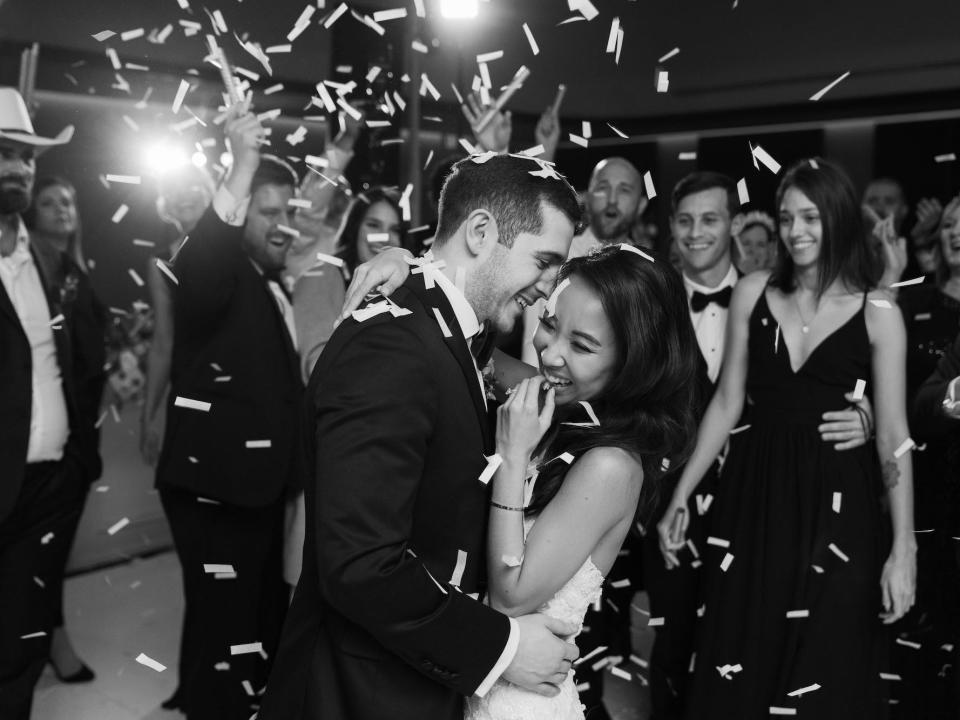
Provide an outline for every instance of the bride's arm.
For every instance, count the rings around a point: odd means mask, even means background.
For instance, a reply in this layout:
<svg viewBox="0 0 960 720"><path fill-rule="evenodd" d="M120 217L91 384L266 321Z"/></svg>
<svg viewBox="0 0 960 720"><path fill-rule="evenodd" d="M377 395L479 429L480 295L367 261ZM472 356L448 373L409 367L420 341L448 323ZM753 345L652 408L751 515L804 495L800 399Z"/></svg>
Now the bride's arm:
<svg viewBox="0 0 960 720"><path fill-rule="evenodd" d="M521 512L492 507L488 536L489 594L491 606L512 617L535 611L555 594L578 570L606 535L619 526L626 532L633 518L642 482L642 469L627 452L614 448L595 448L582 456L569 470L559 491L539 516L524 545ZM494 502L518 508L522 501L525 469L505 460L494 480Z"/></svg>

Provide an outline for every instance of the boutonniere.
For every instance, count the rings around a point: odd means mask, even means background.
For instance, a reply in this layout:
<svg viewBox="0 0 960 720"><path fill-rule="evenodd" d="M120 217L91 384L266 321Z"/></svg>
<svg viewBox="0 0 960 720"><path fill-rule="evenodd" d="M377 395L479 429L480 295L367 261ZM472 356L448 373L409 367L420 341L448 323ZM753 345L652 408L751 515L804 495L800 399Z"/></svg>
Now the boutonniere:
<svg viewBox="0 0 960 720"><path fill-rule="evenodd" d="M61 305L68 305L75 301L77 295L80 279L78 271L73 268L66 276L60 291L60 301Z"/></svg>
<svg viewBox="0 0 960 720"><path fill-rule="evenodd" d="M486 397L488 400L497 401L497 397L495 391L496 386L495 373L495 365L492 357L481 371L484 387Z"/></svg>

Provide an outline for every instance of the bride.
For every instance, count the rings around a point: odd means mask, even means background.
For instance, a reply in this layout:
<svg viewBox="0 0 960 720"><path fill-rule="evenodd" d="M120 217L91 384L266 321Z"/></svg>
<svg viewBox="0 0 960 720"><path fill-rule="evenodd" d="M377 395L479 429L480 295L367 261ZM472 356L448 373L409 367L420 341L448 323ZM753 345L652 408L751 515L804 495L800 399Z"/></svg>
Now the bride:
<svg viewBox="0 0 960 720"><path fill-rule="evenodd" d="M489 605L513 617L538 611L581 627L587 607L599 600L603 578L610 569L634 521L643 495L644 505L654 498L658 479L671 459L676 466L686 455L695 434L694 402L697 350L680 277L668 263L652 260L625 245L569 261L561 270L559 284L548 302L533 340L540 362L539 375L530 367L497 413L497 453L502 461L493 479L488 536ZM484 697L466 699L465 720L572 720L585 717L574 682L574 667L554 697L539 696L500 679Z"/></svg>

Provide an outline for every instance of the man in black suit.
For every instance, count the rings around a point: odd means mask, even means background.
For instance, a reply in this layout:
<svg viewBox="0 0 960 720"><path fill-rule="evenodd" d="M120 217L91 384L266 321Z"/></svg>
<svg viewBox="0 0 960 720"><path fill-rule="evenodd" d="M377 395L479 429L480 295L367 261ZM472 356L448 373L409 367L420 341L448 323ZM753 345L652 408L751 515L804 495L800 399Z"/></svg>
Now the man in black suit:
<svg viewBox="0 0 960 720"><path fill-rule="evenodd" d="M282 580L282 527L285 496L300 485L299 417L302 394L291 306L277 280L291 241L289 202L298 183L295 173L282 161L258 154L264 131L254 115L235 113L226 124L234 159L230 175L175 259L175 332L167 423L156 480L182 566L186 606L181 648L179 689L168 705L178 705L190 719L202 720L246 720L266 677L286 608L287 592Z"/></svg>
<svg viewBox="0 0 960 720"><path fill-rule="evenodd" d="M390 297L365 306L336 330L314 369L308 389L306 435L313 472L306 485L307 530L303 567L259 720L325 719L358 720L454 720L462 717L464 696L484 694L499 676L543 694L555 694L576 656L576 647L555 637L576 630L542 616L506 617L481 603L486 573L486 530L490 488L481 479L495 446L486 420L484 391L469 344L485 323L509 331L525 306L550 293L559 265L565 259L579 213L570 185L528 159L500 156L462 160L445 183L433 256Z"/></svg>
<svg viewBox="0 0 960 720"><path fill-rule="evenodd" d="M35 155L47 147L68 142L74 128L69 127L53 140L36 136L21 96L14 89L0 88L0 395L0 554L0 716L6 720L29 720L34 688L49 655L50 638L59 610L59 590L72 538L82 511L88 484L101 474L96 413L103 382L104 340L102 318L85 274L67 255L33 246L20 215L29 206L35 171Z"/></svg>

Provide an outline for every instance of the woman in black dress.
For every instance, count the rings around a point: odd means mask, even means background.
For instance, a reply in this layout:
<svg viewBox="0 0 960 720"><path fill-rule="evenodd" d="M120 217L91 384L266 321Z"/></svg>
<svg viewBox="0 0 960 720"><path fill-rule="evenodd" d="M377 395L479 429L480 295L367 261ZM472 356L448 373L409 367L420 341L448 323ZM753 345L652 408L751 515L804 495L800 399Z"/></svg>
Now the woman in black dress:
<svg viewBox="0 0 960 720"><path fill-rule="evenodd" d="M689 514L688 500L706 469L730 439L713 520L713 535L699 551L707 570L706 592L687 717L751 719L782 715L823 719L882 718L886 709L883 623L895 622L914 602L915 568L911 472L905 402L905 335L902 318L888 295L870 289L873 272L854 188L844 173L824 160L807 160L793 167L785 176L777 193L783 251L773 272L757 272L739 281L732 298L722 379L701 425L696 451L686 467L658 531L668 565L682 545ZM818 429L822 412L843 408L845 394L863 384L872 391L877 427L876 451L866 446L842 453L820 440ZM884 530L880 499L884 486L889 503L893 541ZM746 400L751 404L750 425L735 428Z"/></svg>

